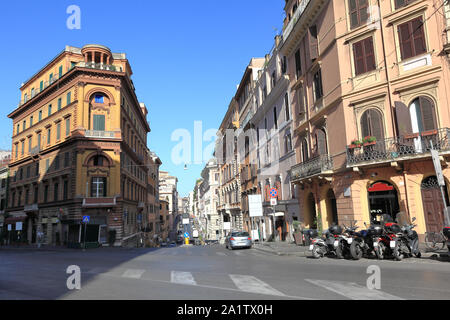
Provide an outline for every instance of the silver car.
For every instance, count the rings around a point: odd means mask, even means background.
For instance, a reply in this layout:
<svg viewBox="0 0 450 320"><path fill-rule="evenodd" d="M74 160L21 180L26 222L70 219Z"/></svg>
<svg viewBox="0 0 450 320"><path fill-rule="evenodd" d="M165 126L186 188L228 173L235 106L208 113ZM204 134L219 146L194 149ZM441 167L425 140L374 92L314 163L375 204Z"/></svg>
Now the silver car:
<svg viewBox="0 0 450 320"><path fill-rule="evenodd" d="M238 248L251 248L253 243L252 244L252 239L249 234L248 232L242 231L236 231L231 233L226 237L225 242L226 248L232 250Z"/></svg>

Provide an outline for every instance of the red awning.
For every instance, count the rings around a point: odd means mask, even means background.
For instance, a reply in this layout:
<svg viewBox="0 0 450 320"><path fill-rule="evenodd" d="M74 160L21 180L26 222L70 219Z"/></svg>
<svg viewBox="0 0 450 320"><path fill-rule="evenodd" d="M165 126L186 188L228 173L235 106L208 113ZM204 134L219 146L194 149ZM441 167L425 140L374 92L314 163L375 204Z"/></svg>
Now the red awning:
<svg viewBox="0 0 450 320"><path fill-rule="evenodd" d="M385 183L379 182L380 183L376 183L373 185L367 190L370 192L375 192L390 191L394 190L394 187Z"/></svg>
<svg viewBox="0 0 450 320"><path fill-rule="evenodd" d="M15 224L17 222L23 222L28 218L26 217L8 217L10 218L6 218L4 222L5 226L7 224Z"/></svg>

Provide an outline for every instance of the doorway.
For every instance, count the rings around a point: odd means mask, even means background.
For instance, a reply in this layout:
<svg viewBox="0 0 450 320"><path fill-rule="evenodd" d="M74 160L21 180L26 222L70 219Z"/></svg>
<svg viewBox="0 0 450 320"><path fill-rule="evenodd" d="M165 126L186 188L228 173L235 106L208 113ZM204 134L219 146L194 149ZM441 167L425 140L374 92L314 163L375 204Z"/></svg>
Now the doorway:
<svg viewBox="0 0 450 320"><path fill-rule="evenodd" d="M421 188L422 199L425 218L426 227L428 232L441 232L444 226L444 205L440 188L438 181L436 176L430 176L422 181ZM448 207L449 200L447 191L445 192L445 200Z"/></svg>
<svg viewBox="0 0 450 320"><path fill-rule="evenodd" d="M378 221L380 216L383 214L387 214L391 216L394 221L395 221L397 213L399 212L399 205L397 192L394 186L388 182L382 181L373 184L368 188L369 208L370 212L371 222Z"/></svg>
<svg viewBox="0 0 450 320"><path fill-rule="evenodd" d="M317 229L317 218L315 202L314 196L311 192L308 197L307 204L309 211L309 219L310 217L309 224L311 229Z"/></svg>
<svg viewBox="0 0 450 320"><path fill-rule="evenodd" d="M333 190L329 189L327 193L327 219L329 226L334 225L338 225L338 218L337 203L335 195Z"/></svg>

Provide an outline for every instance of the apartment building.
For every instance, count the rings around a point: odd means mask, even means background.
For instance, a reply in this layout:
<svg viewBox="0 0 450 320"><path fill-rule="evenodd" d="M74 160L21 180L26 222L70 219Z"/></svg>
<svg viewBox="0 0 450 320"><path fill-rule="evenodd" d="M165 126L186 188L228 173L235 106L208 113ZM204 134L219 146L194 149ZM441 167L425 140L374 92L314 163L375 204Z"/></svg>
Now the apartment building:
<svg viewBox="0 0 450 320"><path fill-rule="evenodd" d="M19 106L7 116L13 120L12 157L10 165L10 194L6 211L12 224L20 223L23 228L23 236L20 240L27 243L36 243L36 234L40 231L44 233L44 243L52 245L67 245L78 248L83 241L94 246L107 244L111 237L117 247L123 245L123 241L139 231L147 193L147 171L143 161L147 150L147 135L150 129L147 119L147 110L144 104L139 103L131 77L133 73L125 53L114 53L107 47L100 45L87 45L81 48L68 46L20 87L21 99ZM82 222L82 216L90 216L90 223L85 226Z"/></svg>
<svg viewBox="0 0 450 320"><path fill-rule="evenodd" d="M152 151L148 150L146 162L148 170L147 181L147 199L146 203L147 213L147 221L144 225L144 232L147 233L147 239L153 241L158 235L156 232L156 224L158 221L160 215L159 212L160 208L159 195L159 169L162 163L159 157Z"/></svg>
<svg viewBox="0 0 450 320"><path fill-rule="evenodd" d="M352 0L287 0L285 8L286 15L281 52L287 57L291 91L290 98L293 103L294 138L298 164L292 167L291 178L299 188L299 202L302 221L311 227L327 228L331 223L348 224L355 219L359 226L376 219L384 212L394 217L402 211L417 219L417 230L422 238L426 231L439 231L442 227L444 201L441 196L430 153L431 149L438 150L447 185L450 174L448 163L450 147L448 143L449 133L449 7L448 2L433 0L391 0L387 1L369 0L356 1ZM448 206L448 187L444 203Z"/></svg>
<svg viewBox="0 0 450 320"><path fill-rule="evenodd" d="M170 175L168 171L160 171L159 176L159 195L160 199L167 200L169 204L168 215L168 221L169 227L171 231L177 215L179 214L178 207L178 192L177 190L178 178Z"/></svg>

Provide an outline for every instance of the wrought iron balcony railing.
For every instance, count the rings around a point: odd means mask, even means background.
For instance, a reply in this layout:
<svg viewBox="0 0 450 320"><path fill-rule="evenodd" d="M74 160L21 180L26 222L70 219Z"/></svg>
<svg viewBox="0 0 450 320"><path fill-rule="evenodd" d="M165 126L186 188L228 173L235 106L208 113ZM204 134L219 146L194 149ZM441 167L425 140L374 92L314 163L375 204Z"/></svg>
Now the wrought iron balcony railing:
<svg viewBox="0 0 450 320"><path fill-rule="evenodd" d="M77 67L82 67L86 68L102 70L115 71L119 71L119 68L113 65L104 64L100 63L88 62L81 62L77 64Z"/></svg>
<svg viewBox="0 0 450 320"><path fill-rule="evenodd" d="M283 31L283 41L287 40L295 25L300 18L311 0L303 0L298 7L293 15L291 20Z"/></svg>
<svg viewBox="0 0 450 320"><path fill-rule="evenodd" d="M296 165L291 168L291 180L298 180L308 178L318 174L330 172L333 170L333 161L331 155L325 154L327 155L320 155L302 163Z"/></svg>
<svg viewBox="0 0 450 320"><path fill-rule="evenodd" d="M352 167L364 164L369 164L379 162L385 162L396 161L415 157L426 156L433 149L440 151L450 151L450 130L448 127L429 131L410 134L402 136L388 138L371 144L367 144L360 147L354 148L347 147L347 166Z"/></svg>

